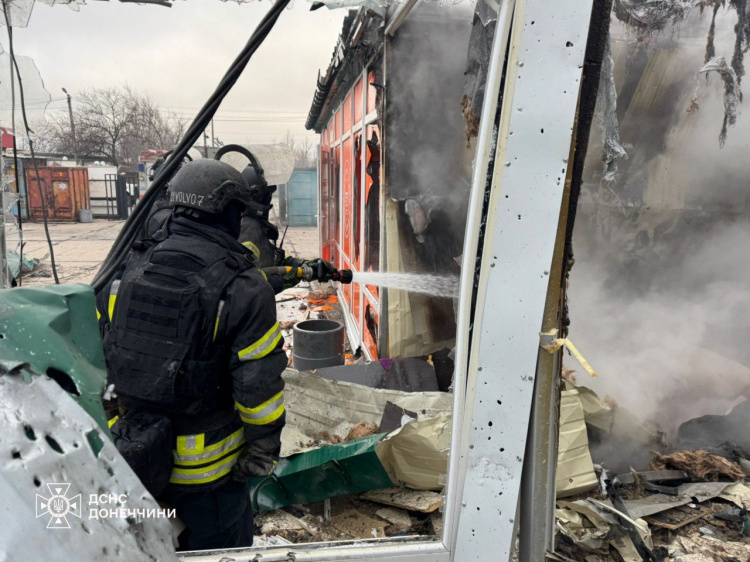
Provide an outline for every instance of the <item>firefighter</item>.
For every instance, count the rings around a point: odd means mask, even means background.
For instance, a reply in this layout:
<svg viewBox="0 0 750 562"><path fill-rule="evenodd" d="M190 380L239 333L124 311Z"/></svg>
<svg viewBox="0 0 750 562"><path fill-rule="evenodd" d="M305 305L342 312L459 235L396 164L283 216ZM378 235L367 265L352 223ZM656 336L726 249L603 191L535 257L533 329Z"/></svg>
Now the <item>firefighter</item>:
<svg viewBox="0 0 750 562"><path fill-rule="evenodd" d="M296 269L304 264L316 271L320 271L324 274L322 280L328 279L335 270L332 264L320 258L316 258L311 260L287 255L284 250L276 245L279 235L278 228L269 221L272 195L276 190L276 185L268 185L251 163L243 170L242 175L253 188L253 204L248 206L243 217L240 238L241 243L249 249L255 257L257 266L263 268L278 266L289 266L293 269L285 276L275 275L268 275L267 279L276 294L297 285L300 280L296 275Z"/></svg>
<svg viewBox="0 0 750 562"><path fill-rule="evenodd" d="M120 414L110 422L115 444L153 495L174 508L188 529L180 538L180 548L189 550L239 547L252 545L252 514L246 481L251 476L267 476L273 469L280 453L280 433L285 422L284 385L281 374L287 363L280 327L276 319L274 293L254 264L253 255L237 241L243 211L250 202L250 188L240 173L227 164L213 160L201 160L183 165L170 183L171 215L155 237L136 244L123 273L99 294L98 302L110 383L114 383Z"/></svg>

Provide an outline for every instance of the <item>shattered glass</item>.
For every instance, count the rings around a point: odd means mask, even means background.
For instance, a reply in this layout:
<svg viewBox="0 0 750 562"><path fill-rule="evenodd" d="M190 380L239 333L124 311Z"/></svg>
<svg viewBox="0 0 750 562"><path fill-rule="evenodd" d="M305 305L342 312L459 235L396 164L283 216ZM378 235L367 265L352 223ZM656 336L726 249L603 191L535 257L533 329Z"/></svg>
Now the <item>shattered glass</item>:
<svg viewBox="0 0 750 562"><path fill-rule="evenodd" d="M460 102L465 123L465 131L467 142L478 135L479 121L483 104L490 62L490 56L495 30L497 13L491 18L492 11L484 0L480 0L477 5L469 41L468 51L466 64L463 95Z"/></svg>
<svg viewBox="0 0 750 562"><path fill-rule="evenodd" d="M22 28L27 26L34 6L34 0L6 0L4 3L8 18L8 22L11 27L17 27ZM0 25L5 26L5 16L0 16Z"/></svg>
<svg viewBox="0 0 750 562"><path fill-rule="evenodd" d="M501 5L504 0L478 0L475 10L476 15L484 26L487 26L491 23L497 20L498 13Z"/></svg>
<svg viewBox="0 0 750 562"><path fill-rule="evenodd" d="M30 124L44 119L45 108L51 99L51 94L46 90L40 74L32 58L16 54L16 62L22 78L26 110L28 119ZM10 78L11 66L10 54L0 49L0 101L0 122L9 126L13 125L11 82ZM14 79L16 108L15 125L18 130L22 129L19 81ZM17 140L18 144L23 135L19 135Z"/></svg>

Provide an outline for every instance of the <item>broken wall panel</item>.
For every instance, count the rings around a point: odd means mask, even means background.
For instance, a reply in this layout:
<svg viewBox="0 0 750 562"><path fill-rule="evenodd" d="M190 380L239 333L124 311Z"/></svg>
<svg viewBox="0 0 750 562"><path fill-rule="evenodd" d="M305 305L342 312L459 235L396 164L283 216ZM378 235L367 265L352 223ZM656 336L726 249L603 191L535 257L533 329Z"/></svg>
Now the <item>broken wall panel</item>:
<svg viewBox="0 0 750 562"><path fill-rule="evenodd" d="M380 148L380 133L378 125L374 124L366 126L365 181L364 196L365 200L364 225L364 254L363 271L380 271L380 237L381 233L380 222L381 213ZM368 285L367 287L373 297L378 298L379 290L376 286Z"/></svg>
<svg viewBox="0 0 750 562"><path fill-rule="evenodd" d="M378 347L378 327L379 319L376 307L366 298L364 301L363 326L363 330L362 334L363 344L367 349L372 358L379 358Z"/></svg>
<svg viewBox="0 0 750 562"><path fill-rule="evenodd" d="M341 231L323 243L335 240L342 257L337 266L363 271L459 273L455 258L461 254L472 154L463 140L459 102L472 15L470 6L437 7L421 5L414 8L396 34L386 41L380 18L364 10L351 12L344 24L337 51L325 75L337 88L324 91L322 82L306 126L321 132L341 158L340 178L330 176L327 201L338 201L338 207L329 210L329 224L335 214L341 223ZM412 295L403 291L390 291L387 310L379 287L371 286L350 299L348 287L341 290L350 314L347 325L361 334L368 330L366 321L379 326L379 335L366 348L369 354L377 347L379 356L420 355L434 351L436 342L451 342L455 335L455 321L452 302L420 298L411 303ZM403 204L405 196L412 199L412 207L421 209L427 231L418 241ZM385 193L401 202L392 216L386 207ZM386 154L398 154L393 173L386 164ZM359 32L353 34L351 22L357 18ZM414 325L412 311L416 311L418 322ZM335 254L331 243L329 256ZM331 128L336 130L332 141Z"/></svg>

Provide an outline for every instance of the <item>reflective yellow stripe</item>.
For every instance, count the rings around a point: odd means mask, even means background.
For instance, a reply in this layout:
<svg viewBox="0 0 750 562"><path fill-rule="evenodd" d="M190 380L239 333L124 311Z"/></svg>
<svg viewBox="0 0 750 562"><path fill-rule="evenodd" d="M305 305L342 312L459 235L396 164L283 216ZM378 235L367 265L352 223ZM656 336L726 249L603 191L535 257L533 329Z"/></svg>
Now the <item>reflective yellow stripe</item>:
<svg viewBox="0 0 750 562"><path fill-rule="evenodd" d="M244 423L254 425L263 425L271 423L280 417L285 412L284 397L284 393L281 391L269 400L254 408L248 408L235 401L236 406Z"/></svg>
<svg viewBox="0 0 750 562"><path fill-rule="evenodd" d="M186 453L202 451L204 450L205 434L197 434L195 435L185 435L177 437L176 449L178 453Z"/></svg>
<svg viewBox="0 0 750 562"><path fill-rule="evenodd" d="M260 251L258 247L251 241L248 241L241 243L250 250L255 256L255 257L259 259L260 255Z"/></svg>
<svg viewBox="0 0 750 562"><path fill-rule="evenodd" d="M266 273L261 269L259 269L260 274L263 276L264 280L268 281L268 279Z"/></svg>
<svg viewBox="0 0 750 562"><path fill-rule="evenodd" d="M269 424L278 419L284 413L285 409L284 403L275 410L266 416L265 417L256 419L247 417L246 415L241 413L240 416L243 422L252 425L264 425Z"/></svg>
<svg viewBox="0 0 750 562"><path fill-rule="evenodd" d="M116 416L109 420L108 421L108 427L110 428L118 421L119 417L120 416Z"/></svg>
<svg viewBox="0 0 750 562"><path fill-rule="evenodd" d="M242 451L238 451L223 460L206 467L193 469L173 468L172 474L170 478L170 483L196 485L212 482L217 480L229 473Z"/></svg>
<svg viewBox="0 0 750 562"><path fill-rule="evenodd" d="M266 356L275 349L282 336L279 324L276 322L270 330L260 339L248 347L238 352L238 356L241 361L256 360Z"/></svg>
<svg viewBox="0 0 750 562"><path fill-rule="evenodd" d="M183 451L173 451L175 462L181 466L193 466L202 464L219 459L228 453L234 451L243 446L245 442L244 435L244 429L241 428L220 441L204 448L195 453L187 453Z"/></svg>
<svg viewBox="0 0 750 562"><path fill-rule="evenodd" d="M101 314L98 310L98 308L96 311L97 321L101 319Z"/></svg>
<svg viewBox="0 0 750 562"><path fill-rule="evenodd" d="M217 312L213 337L212 341L215 341L218 331L221 315L224 306L224 302L222 299L219 303Z"/></svg>
<svg viewBox="0 0 750 562"><path fill-rule="evenodd" d="M119 290L120 280L115 280L112 284L110 291L108 306L108 314L110 322L113 320L113 317L118 290Z"/></svg>

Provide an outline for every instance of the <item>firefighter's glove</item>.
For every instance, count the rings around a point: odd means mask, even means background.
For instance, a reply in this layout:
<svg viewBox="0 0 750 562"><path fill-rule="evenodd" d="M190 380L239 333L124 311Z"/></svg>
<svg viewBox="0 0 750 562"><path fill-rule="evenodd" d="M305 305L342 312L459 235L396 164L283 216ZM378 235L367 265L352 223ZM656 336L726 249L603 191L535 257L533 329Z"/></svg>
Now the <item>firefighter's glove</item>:
<svg viewBox="0 0 750 562"><path fill-rule="evenodd" d="M320 258L315 258L315 259L307 261L304 264L312 269L314 278L320 282L325 282L331 279L336 270L331 263Z"/></svg>
<svg viewBox="0 0 750 562"><path fill-rule="evenodd" d="M277 463L275 456L267 452L262 451L257 448L250 446L238 459L236 464L232 467L232 478L237 481L243 482L252 477L261 477L269 475L274 469Z"/></svg>

